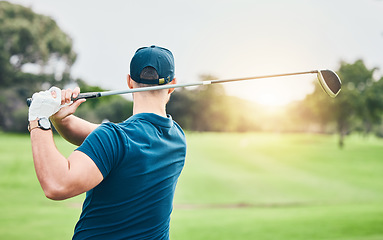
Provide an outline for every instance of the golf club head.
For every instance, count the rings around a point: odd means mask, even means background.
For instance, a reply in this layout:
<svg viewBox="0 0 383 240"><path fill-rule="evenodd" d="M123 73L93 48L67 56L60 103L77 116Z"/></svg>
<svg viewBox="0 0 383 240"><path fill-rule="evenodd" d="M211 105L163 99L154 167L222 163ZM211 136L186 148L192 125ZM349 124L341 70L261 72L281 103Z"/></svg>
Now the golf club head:
<svg viewBox="0 0 383 240"><path fill-rule="evenodd" d="M334 71L330 70L318 70L318 72L317 74L319 82L322 88L330 97L334 98L337 96L341 89L341 81L337 74Z"/></svg>

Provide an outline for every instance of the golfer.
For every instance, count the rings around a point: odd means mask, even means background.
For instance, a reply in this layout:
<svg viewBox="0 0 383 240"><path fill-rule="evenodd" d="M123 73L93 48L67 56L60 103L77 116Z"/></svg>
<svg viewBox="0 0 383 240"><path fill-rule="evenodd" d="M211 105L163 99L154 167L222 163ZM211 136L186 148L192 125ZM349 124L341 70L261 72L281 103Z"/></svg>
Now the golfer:
<svg viewBox="0 0 383 240"><path fill-rule="evenodd" d="M81 215L74 231L73 239L169 239L169 225L174 193L178 178L183 168L186 154L186 144L184 132L165 110L166 104L175 88L144 92L133 93L133 115L121 124L105 123L98 125L83 120L73 115L77 108L86 99L81 99L71 103L71 97L76 97L80 91L79 87L73 90L61 90L52 86L50 90L33 94L29 112L29 125L34 163L37 176L46 196L51 199L58 200L66 199L87 192ZM130 65L130 74L127 79L128 88L138 88L150 85L175 84L173 55L169 50L155 46L138 49L132 59ZM57 149L54 142L49 118L61 136L70 142L79 146L67 159Z"/></svg>

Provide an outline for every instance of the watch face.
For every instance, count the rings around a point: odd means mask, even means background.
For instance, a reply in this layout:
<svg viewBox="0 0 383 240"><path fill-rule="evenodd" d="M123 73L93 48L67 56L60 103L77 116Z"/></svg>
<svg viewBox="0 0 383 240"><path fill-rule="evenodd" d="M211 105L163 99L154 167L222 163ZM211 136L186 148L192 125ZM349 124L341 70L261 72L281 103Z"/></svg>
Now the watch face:
<svg viewBox="0 0 383 240"><path fill-rule="evenodd" d="M47 130L51 128L51 126L49 120L46 118L42 118L38 121L39 123L39 125L42 129Z"/></svg>

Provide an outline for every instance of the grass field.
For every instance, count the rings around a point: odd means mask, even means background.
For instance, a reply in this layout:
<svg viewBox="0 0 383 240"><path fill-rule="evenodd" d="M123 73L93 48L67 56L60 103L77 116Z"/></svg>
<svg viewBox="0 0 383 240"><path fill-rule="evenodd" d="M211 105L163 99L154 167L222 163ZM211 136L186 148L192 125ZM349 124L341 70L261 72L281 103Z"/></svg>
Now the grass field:
<svg viewBox="0 0 383 240"><path fill-rule="evenodd" d="M188 153L185 168L180 178L175 197L175 204L171 224L171 238L176 240L181 239L288 239L369 240L383 239L383 141L372 137L365 138L354 136L347 138L345 148L341 150L337 148L337 140L335 136L296 134L287 135L273 134L230 134L208 133L187 133ZM82 195L70 200L56 202L46 199L39 185L34 171L28 135L12 135L0 133L0 239L70 239L81 210ZM60 151L67 157L75 147L56 137L56 142Z"/></svg>

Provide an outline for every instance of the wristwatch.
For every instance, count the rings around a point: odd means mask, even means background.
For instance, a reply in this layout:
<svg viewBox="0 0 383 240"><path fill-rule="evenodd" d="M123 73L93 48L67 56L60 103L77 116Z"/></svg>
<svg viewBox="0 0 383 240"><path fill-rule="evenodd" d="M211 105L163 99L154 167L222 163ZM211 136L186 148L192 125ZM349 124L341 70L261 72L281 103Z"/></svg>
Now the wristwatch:
<svg viewBox="0 0 383 240"><path fill-rule="evenodd" d="M29 132L35 128L40 128L44 130L48 130L51 129L51 125L49 119L44 117L43 117L35 121L30 121L28 127Z"/></svg>

